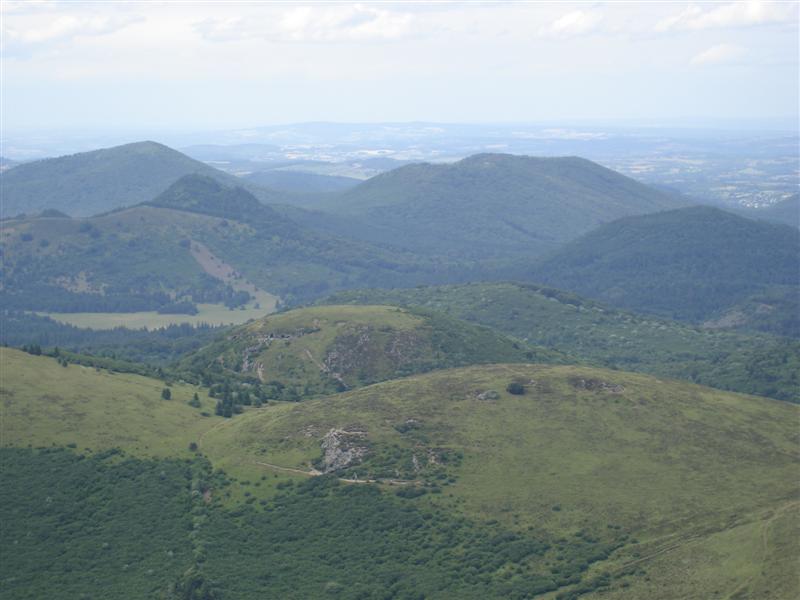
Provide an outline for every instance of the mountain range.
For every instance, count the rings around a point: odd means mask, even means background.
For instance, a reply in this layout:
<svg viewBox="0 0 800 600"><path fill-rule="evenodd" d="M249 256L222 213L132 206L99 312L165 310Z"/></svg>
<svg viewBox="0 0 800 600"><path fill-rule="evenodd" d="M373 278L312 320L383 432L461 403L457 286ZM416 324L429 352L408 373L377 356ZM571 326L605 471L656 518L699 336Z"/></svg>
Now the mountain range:
<svg viewBox="0 0 800 600"><path fill-rule="evenodd" d="M2 177L14 210L0 222L2 341L20 348L0 347L0 523L0 590L14 599L111 597L192 600L274 598L637 600L787 598L797 597L799 340L798 229L695 205L577 157L541 158L481 153L452 164L409 164L357 184L307 176L271 178L277 190L258 187L249 166L271 156L252 156L253 147L232 147L225 173L157 144L143 143L11 167ZM157 331L118 328L100 333L55 322L69 312L98 323L110 313L126 322L179 323L215 312L244 315L235 326L174 325ZM224 148L193 148L211 161Z"/></svg>
<svg viewBox="0 0 800 600"><path fill-rule="evenodd" d="M198 302L230 295L225 286L259 288L280 296L289 305L343 288L451 283L476 280L517 279L574 291L612 305L715 326L738 326L797 336L797 230L704 207L674 209L683 202L583 159L477 155L453 164L411 164L380 175L341 192L300 195L262 189L256 197L245 182L157 144L146 142L18 166L3 174L11 197L5 208L14 207L15 189L49 188L37 199L43 207L52 197L70 198L70 211L84 213L93 206L113 211L83 220L70 219L52 208L38 217L3 221L1 236L4 259L3 302L9 308L48 310L153 310L177 301ZM201 254L211 256L242 281L223 281L197 260ZM89 197L71 194L74 185L90 189ZM198 170L171 182L166 179L184 170ZM113 208L133 198L144 200L130 207ZM316 206L313 210L296 206L297 202ZM263 204L265 196L280 203ZM92 176L91 186L80 183Z"/></svg>

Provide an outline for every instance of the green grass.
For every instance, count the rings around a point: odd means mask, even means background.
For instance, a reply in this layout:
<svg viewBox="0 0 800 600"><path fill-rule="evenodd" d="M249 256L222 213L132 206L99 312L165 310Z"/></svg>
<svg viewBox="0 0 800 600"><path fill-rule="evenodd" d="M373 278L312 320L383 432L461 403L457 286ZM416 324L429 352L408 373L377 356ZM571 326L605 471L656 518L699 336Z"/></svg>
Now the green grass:
<svg viewBox="0 0 800 600"><path fill-rule="evenodd" d="M63 367L53 358L32 356L10 348L0 348L0 445L13 447L62 446L73 444L79 449L103 450L120 447L137 456L189 456L188 445L224 419L217 417L203 417L200 412L214 413L214 404L203 389L180 383L171 385L172 400L161 400L164 382L139 375L116 373L73 364ZM186 403L197 393L203 408L192 408Z"/></svg>
<svg viewBox="0 0 800 600"><path fill-rule="evenodd" d="M691 538L720 552L719 561L708 566L671 562L675 578L687 573L709 588L731 593L768 564L739 541L751 539L765 511L780 510L797 497L798 408L786 403L718 391L689 384L622 372L563 366L497 365L442 371L374 385L333 397L249 413L203 438L202 451L229 466L265 463L308 470L321 453L320 438L332 428L365 428L372 457L354 469L364 478L383 469L401 469L402 449L424 458L430 450L460 452L464 459L433 472L421 471L421 484L442 491L422 498L482 522L494 520L521 533L533 528L550 536L571 538L582 530L591 538L610 542L618 531L637 539L591 570L593 577L610 572L619 586L627 564L652 554L669 561ZM769 583L759 576L748 585L761 594L767 585L797 590L791 568L772 569ZM632 575L645 594L622 597L673 598L676 587L662 587L658 593ZM519 397L503 391L512 379L526 383L527 392ZM769 555L779 554L788 542L777 538L767 542ZM401 433L396 426L412 418L420 423L412 433ZM478 400L478 392L497 390L498 400ZM266 465L264 474L276 472Z"/></svg>
<svg viewBox="0 0 800 600"><path fill-rule="evenodd" d="M559 581L551 597L605 588L603 597L670 600L676 597L719 598L789 598L800 590L790 557L797 557L798 406L637 374L584 367L515 364L475 366L416 375L302 403L280 403L246 411L232 420L203 416L185 403L196 388L175 384L171 401L160 400L162 381L71 366L5 348L0 351L2 371L2 446L9 447L76 445L76 450L120 447L133 457L191 458L187 445L194 440L213 466L229 475L213 484L213 505L196 514L205 524L198 539L208 561L201 570L233 598L248 598L273 578L286 597L318 597L344 583L336 573L372 573L341 593L345 597L378 597L370 582L404 592L425 590L430 597L449 597L467 581L459 596L509 597L518 589ZM353 429L365 429L366 458L338 475L411 477L409 456L416 455L422 464L411 487L394 484L341 486L342 493L324 488L315 476L288 473L269 465L308 471L321 455L320 439L332 428ZM480 548L486 529L548 544L549 550L486 572L467 568L487 561ZM430 529L394 528L395 501L411 510L431 513ZM424 558L425 569L410 587L407 579L392 580L391 573L406 573L409 557ZM414 489L428 492L418 498L398 498L394 492ZM504 391L512 380L524 384L524 395ZM443 543L437 560L423 557ZM497 392L491 399L478 398L485 391ZM384 563L361 562L382 555ZM204 409L212 404L201 392Z"/></svg>
<svg viewBox="0 0 800 600"><path fill-rule="evenodd" d="M56 321L78 327L105 330L123 327L130 329L156 329L186 323L194 325L202 324L215 325L238 325L261 317L274 311L277 300L276 296L263 292L256 296L256 299L240 309L230 309L224 305L203 303L197 304L198 311L197 315L163 314L153 311L146 311L126 313L92 313L70 313L40 312L36 314L49 317ZM259 307L254 307L257 302Z"/></svg>

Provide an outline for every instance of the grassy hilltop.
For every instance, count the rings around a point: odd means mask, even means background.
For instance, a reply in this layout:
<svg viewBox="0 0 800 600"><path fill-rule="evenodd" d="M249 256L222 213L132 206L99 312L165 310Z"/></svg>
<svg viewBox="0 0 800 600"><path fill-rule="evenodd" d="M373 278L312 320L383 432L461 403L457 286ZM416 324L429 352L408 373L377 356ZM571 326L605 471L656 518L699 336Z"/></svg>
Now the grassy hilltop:
<svg viewBox="0 0 800 600"><path fill-rule="evenodd" d="M296 398L345 390L414 373L470 364L511 361L563 362L563 355L516 342L488 329L465 323L436 313L407 310L389 306L322 306L298 309L260 319L233 329L202 349L183 359L179 368L210 380L222 377L234 377L280 388L277 397Z"/></svg>

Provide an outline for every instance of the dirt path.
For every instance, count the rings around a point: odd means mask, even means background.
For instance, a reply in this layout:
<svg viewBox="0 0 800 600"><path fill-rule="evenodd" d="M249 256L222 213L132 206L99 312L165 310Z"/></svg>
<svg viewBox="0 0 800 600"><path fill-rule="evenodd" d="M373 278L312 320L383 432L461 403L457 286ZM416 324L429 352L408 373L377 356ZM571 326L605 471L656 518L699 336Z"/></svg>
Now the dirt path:
<svg viewBox="0 0 800 600"><path fill-rule="evenodd" d="M284 472L289 472L302 475L311 477L316 476L322 475L323 473L314 469L309 471L281 466L270 463L255 461L253 461L253 465L254 464L266 467Z"/></svg>
<svg viewBox="0 0 800 600"><path fill-rule="evenodd" d="M345 483L362 484L369 483L373 483L397 485L418 485L422 482L415 480L377 479L357 479L343 478L339 477L338 480ZM253 461L254 464L285 472L289 472L311 477L323 475L326 474L315 469L307 470L309 471L299 469L280 466L275 464L257 461Z"/></svg>
<svg viewBox="0 0 800 600"><path fill-rule="evenodd" d="M769 530L774 521L784 513L794 507L800 505L800 501L792 501L786 503L774 510L770 516L763 520L760 530L761 552L762 550L761 565L767 562L769 550L768 546L769 540ZM748 589L747 588L756 578L755 574L743 582L738 586L727 596L728 600L733 600Z"/></svg>
<svg viewBox="0 0 800 600"><path fill-rule="evenodd" d="M328 367L314 357L310 350L306 349L304 351L308 359L322 372L338 381L347 391L348 387L343 380L341 376L336 373L331 371Z"/></svg>

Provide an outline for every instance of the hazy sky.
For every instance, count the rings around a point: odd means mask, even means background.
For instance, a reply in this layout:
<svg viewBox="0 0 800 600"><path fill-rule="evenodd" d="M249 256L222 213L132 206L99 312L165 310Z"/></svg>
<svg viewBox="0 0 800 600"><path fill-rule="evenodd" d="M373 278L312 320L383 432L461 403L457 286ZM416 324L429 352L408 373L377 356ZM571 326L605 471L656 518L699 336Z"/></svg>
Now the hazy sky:
<svg viewBox="0 0 800 600"><path fill-rule="evenodd" d="M2 2L2 105L4 129L211 129L306 121L426 121L469 122L698 117L749 118L794 117L798 110L798 2L497 3L421 2L384 3L214 2Z"/></svg>

